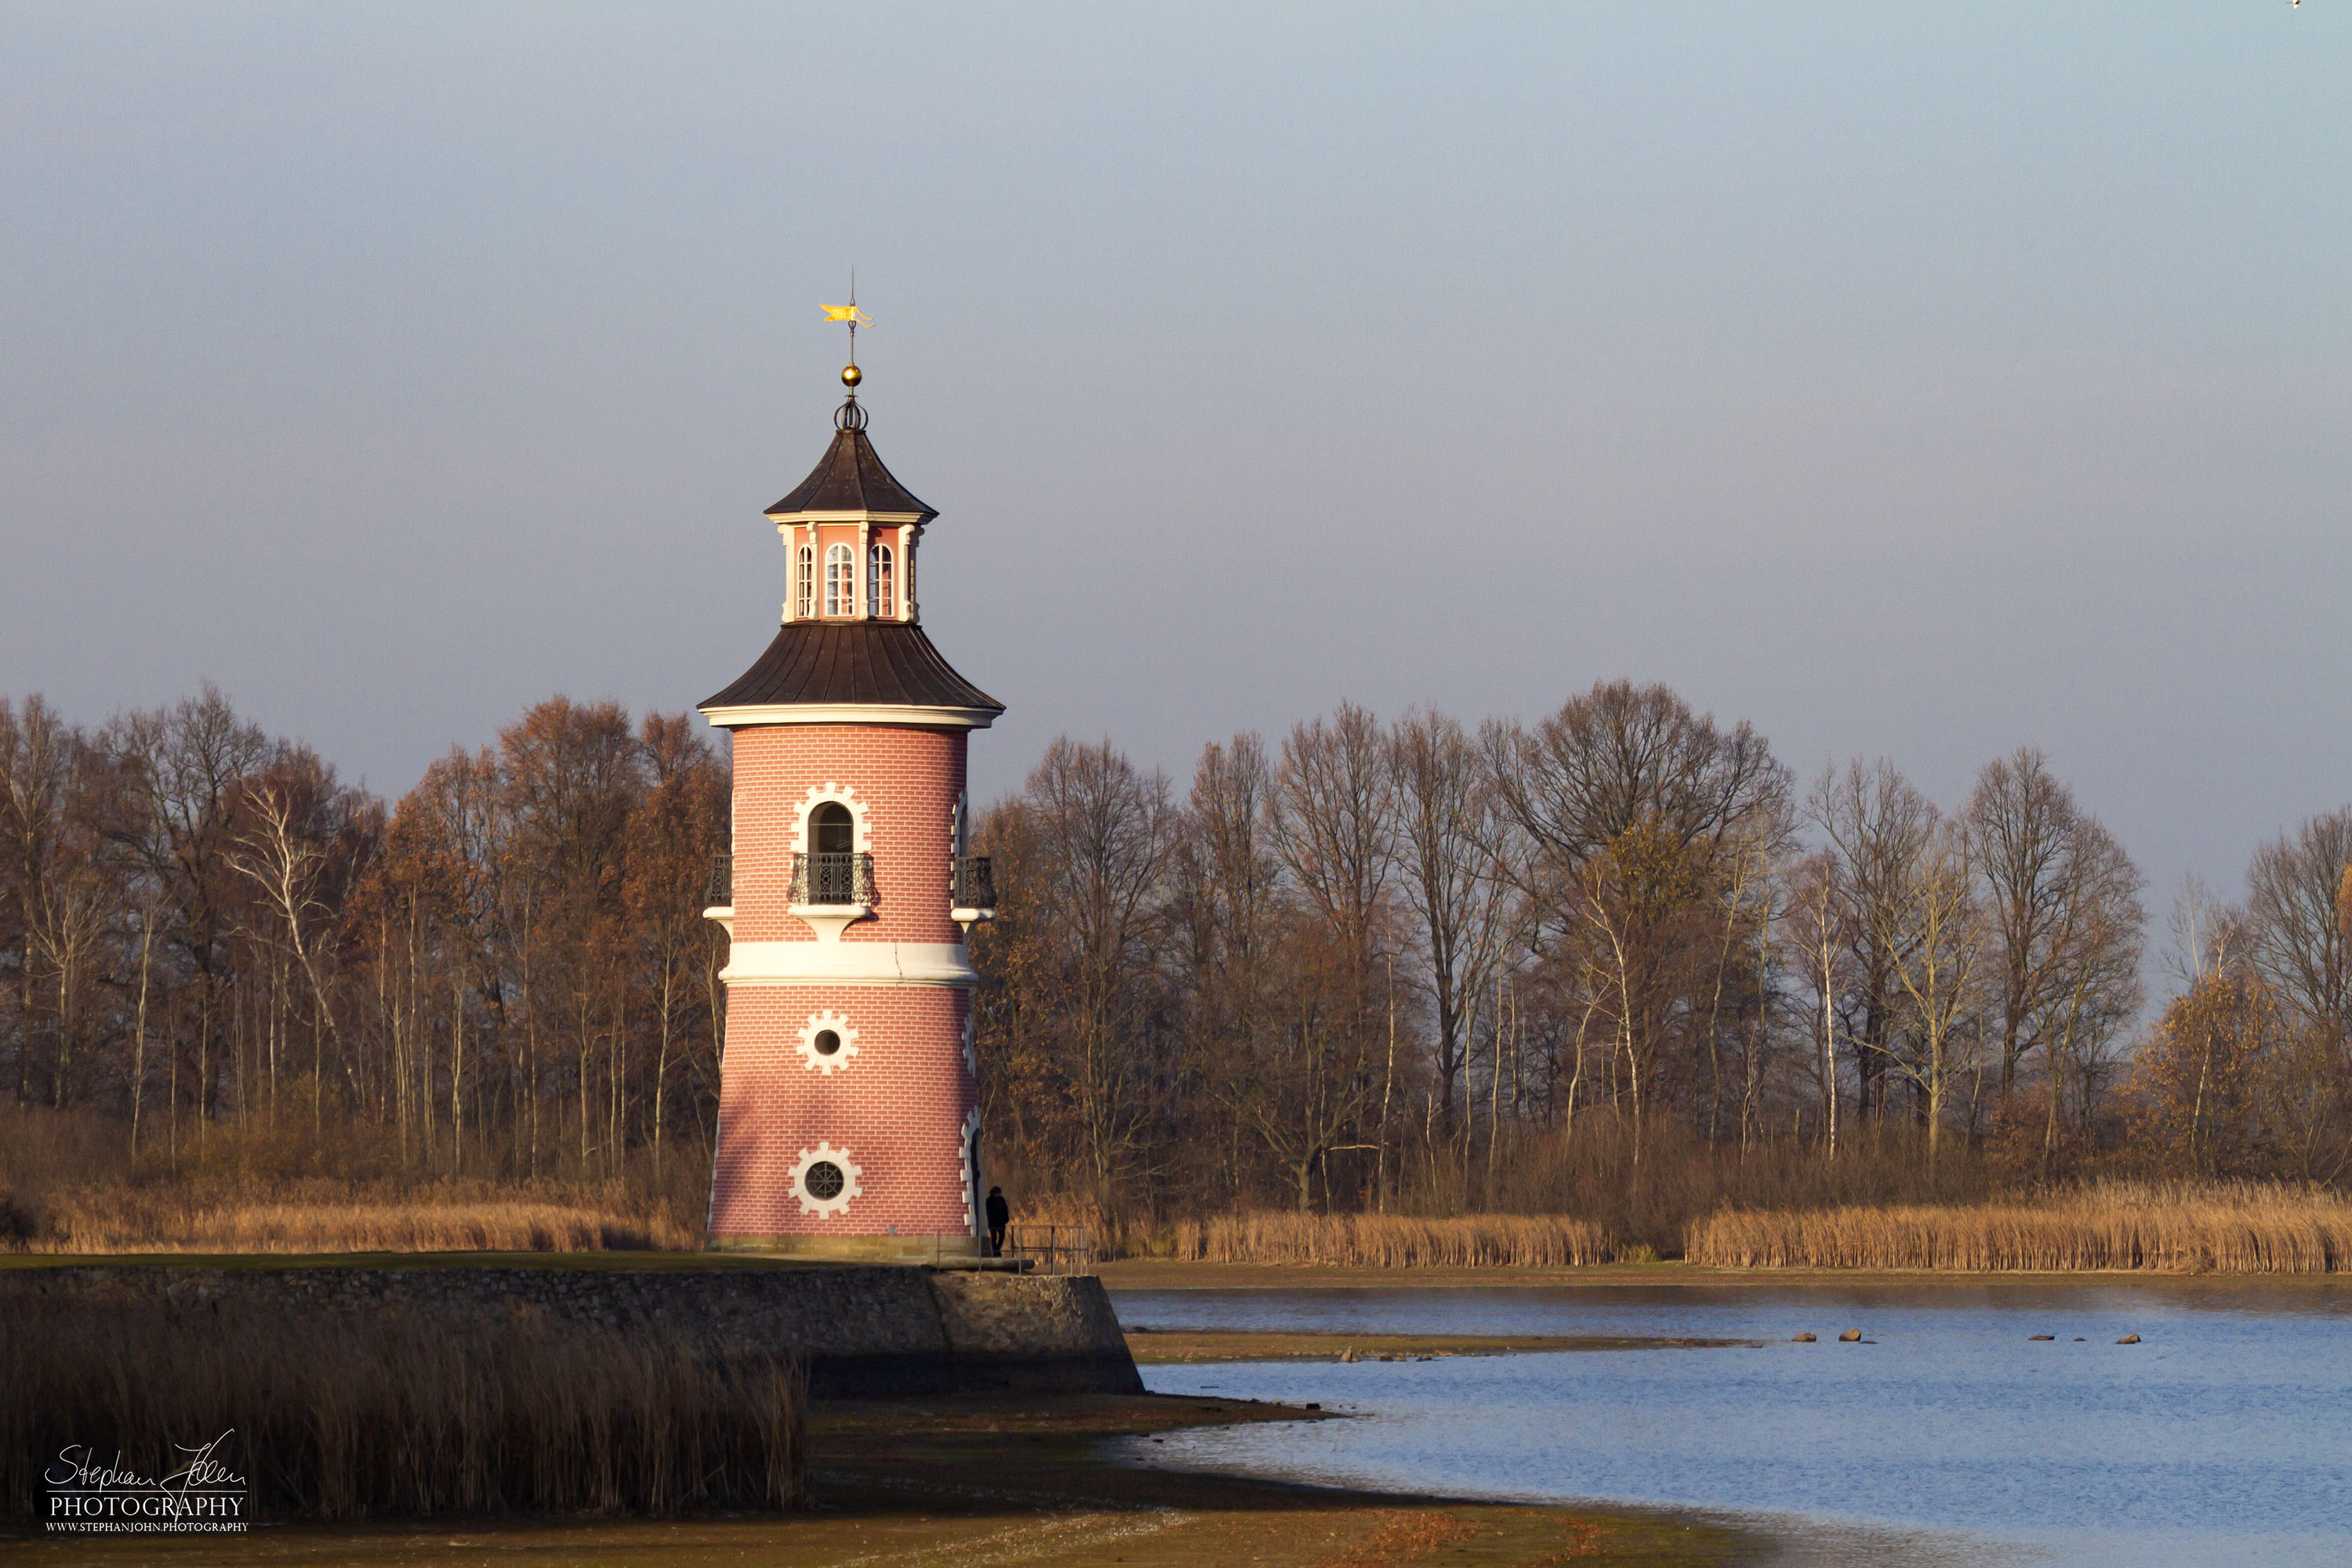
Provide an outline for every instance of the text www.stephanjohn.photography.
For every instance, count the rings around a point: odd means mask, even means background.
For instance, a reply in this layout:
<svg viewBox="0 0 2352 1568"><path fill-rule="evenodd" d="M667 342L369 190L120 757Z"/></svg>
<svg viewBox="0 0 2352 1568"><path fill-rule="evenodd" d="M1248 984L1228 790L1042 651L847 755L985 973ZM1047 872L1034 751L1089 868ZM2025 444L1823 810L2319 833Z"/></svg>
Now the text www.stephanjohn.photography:
<svg viewBox="0 0 2352 1568"><path fill-rule="evenodd" d="M249 1491L247 1479L227 1463L233 1433L226 1432L200 1446L173 1445L181 1460L178 1468L155 1478L125 1464L119 1450L109 1459L85 1445L68 1445L44 1474L47 1489L45 1521L47 1532L64 1534L242 1533L249 1529Z"/></svg>

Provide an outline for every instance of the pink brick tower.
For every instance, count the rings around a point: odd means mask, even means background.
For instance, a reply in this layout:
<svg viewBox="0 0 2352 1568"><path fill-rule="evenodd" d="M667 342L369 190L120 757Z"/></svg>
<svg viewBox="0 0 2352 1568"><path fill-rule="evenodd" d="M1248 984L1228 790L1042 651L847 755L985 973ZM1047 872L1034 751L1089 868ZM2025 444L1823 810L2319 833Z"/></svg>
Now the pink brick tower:
<svg viewBox="0 0 2352 1568"><path fill-rule="evenodd" d="M740 679L700 706L712 724L733 731L732 887L709 912L731 936L717 1151L709 1218L712 1245L850 1256L971 1252L984 1233L971 1018L973 981L963 935L994 903L986 861L966 857L968 733L991 723L1003 707L961 678L938 653L919 623L917 557L924 529L937 514L892 478L867 438L853 363L831 447L809 477L770 510L789 563L782 627L766 651Z"/></svg>

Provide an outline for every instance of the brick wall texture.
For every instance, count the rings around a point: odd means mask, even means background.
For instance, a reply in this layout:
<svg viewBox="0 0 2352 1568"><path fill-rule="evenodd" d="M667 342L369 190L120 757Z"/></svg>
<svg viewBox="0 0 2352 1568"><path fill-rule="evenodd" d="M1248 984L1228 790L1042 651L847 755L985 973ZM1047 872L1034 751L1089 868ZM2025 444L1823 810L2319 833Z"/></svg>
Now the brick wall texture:
<svg viewBox="0 0 2352 1568"><path fill-rule="evenodd" d="M964 1045L970 994L960 987L826 982L730 987L710 1229L719 1237L971 1235L973 1223L965 1162L967 1120L978 1103ZM776 726L738 730L734 739L734 939L739 942L815 942L815 932L788 913L792 853L800 846L810 789L848 791L859 811L862 846L873 856L877 915L843 930L841 942L960 943L962 932L949 918L954 806L964 786L965 732L840 726ZM843 1152L856 1171L854 1194L839 1211L812 1213L794 1187L804 1152L823 1144ZM853 1041L828 1074L802 1047L819 1014Z"/></svg>

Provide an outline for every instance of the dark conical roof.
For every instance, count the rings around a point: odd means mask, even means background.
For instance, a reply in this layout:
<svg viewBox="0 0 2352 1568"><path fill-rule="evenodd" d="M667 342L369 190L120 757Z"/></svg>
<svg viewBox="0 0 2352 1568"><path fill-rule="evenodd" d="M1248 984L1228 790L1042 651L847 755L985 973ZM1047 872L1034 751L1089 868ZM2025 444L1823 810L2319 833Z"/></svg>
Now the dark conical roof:
<svg viewBox="0 0 2352 1568"><path fill-rule="evenodd" d="M865 433L862 417L840 428L822 460L798 487L766 510L769 516L814 511L865 511L918 515L923 522L939 514L904 488L885 467ZM846 407L862 415L862 409L853 403Z"/></svg>
<svg viewBox="0 0 2352 1568"><path fill-rule="evenodd" d="M864 621L800 621L784 624L760 659L730 686L699 704L705 710L744 706L845 704L948 708L1001 713L1004 706L973 686L947 664L919 625L906 622Z"/></svg>

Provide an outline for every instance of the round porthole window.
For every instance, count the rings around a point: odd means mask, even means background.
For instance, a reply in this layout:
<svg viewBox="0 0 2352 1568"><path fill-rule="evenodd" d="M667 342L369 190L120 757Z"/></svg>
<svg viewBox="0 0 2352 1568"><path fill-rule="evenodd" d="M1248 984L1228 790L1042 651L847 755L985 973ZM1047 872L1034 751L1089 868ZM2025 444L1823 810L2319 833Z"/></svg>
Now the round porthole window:
<svg viewBox="0 0 2352 1568"><path fill-rule="evenodd" d="M802 1150L792 1173L791 1185L803 1214L827 1219L844 1212L860 1194L861 1167L853 1161L849 1151L823 1142L814 1148Z"/></svg>
<svg viewBox="0 0 2352 1568"><path fill-rule="evenodd" d="M845 1014L830 1009L811 1016L798 1036L797 1049L807 1068L828 1077L848 1066L859 1054L858 1031Z"/></svg>

